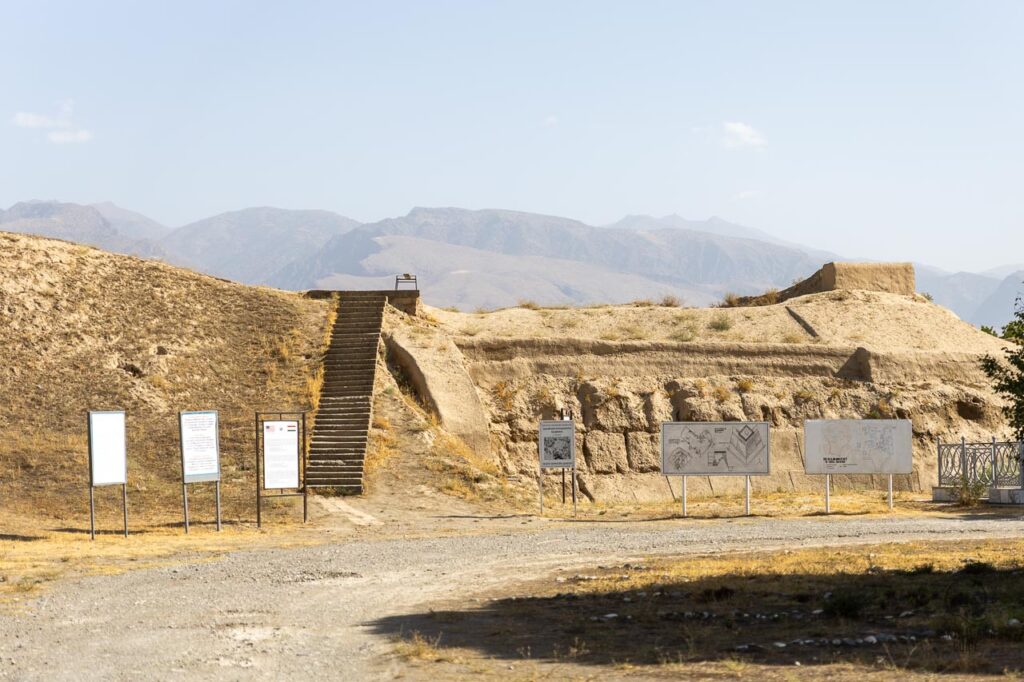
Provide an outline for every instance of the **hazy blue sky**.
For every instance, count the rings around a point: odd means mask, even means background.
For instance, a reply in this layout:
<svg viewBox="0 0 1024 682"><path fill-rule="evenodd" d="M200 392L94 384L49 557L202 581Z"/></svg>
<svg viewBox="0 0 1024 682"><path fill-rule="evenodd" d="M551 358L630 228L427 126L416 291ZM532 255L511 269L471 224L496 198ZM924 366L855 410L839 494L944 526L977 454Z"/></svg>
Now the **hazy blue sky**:
<svg viewBox="0 0 1024 682"><path fill-rule="evenodd" d="M1024 259L1024 2L501 2L67 2L2 0L0 10L0 206L35 197L90 202L108 199L172 225L251 205L330 209L366 221L405 213L414 206L498 207L565 215L601 225L631 213L719 216L849 256L920 260L953 269L981 269Z"/></svg>

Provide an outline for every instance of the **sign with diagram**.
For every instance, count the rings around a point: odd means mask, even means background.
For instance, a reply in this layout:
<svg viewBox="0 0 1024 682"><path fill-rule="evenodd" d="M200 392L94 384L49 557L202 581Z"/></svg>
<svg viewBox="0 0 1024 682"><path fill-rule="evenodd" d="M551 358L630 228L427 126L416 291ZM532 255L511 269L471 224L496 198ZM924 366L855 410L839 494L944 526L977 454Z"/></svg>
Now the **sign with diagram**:
<svg viewBox="0 0 1024 682"><path fill-rule="evenodd" d="M92 487L111 485L126 485L127 477L125 411L97 411L88 413L89 458L90 462L90 483Z"/></svg>
<svg viewBox="0 0 1024 682"><path fill-rule="evenodd" d="M576 459L575 438L575 422L566 420L546 420L540 422L539 435L539 442L540 464L541 468L557 468L568 469L575 468Z"/></svg>
<svg viewBox="0 0 1024 682"><path fill-rule="evenodd" d="M909 474L913 471L912 424L910 420L807 420L804 424L805 446L805 472L809 474Z"/></svg>
<svg viewBox="0 0 1024 682"><path fill-rule="evenodd" d="M770 470L769 424L765 422L664 422L661 429L662 475L767 475Z"/></svg>
<svg viewBox="0 0 1024 682"><path fill-rule="evenodd" d="M263 421L263 461L264 465L263 482L264 489L300 488L299 471L300 454L299 445L299 422L295 420Z"/></svg>
<svg viewBox="0 0 1024 682"><path fill-rule="evenodd" d="M214 481L220 480L219 456L218 413L214 411L200 411L179 413L179 423L183 478L186 483Z"/></svg>

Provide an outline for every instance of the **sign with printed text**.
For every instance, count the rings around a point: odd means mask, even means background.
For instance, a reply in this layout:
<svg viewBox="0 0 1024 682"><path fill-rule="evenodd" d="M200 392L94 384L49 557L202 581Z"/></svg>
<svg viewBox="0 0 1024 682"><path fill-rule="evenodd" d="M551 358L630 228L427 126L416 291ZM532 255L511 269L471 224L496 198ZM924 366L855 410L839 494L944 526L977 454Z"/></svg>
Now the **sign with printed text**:
<svg viewBox="0 0 1024 682"><path fill-rule="evenodd" d="M91 486L126 485L127 477L125 415L124 411L106 411L104 412L88 412L88 423L90 471L90 482Z"/></svg>
<svg viewBox="0 0 1024 682"><path fill-rule="evenodd" d="M263 462L264 466L263 489L275 489L296 488L300 487L299 470L300 451L299 446L299 422L295 420L263 421Z"/></svg>
<svg viewBox="0 0 1024 682"><path fill-rule="evenodd" d="M576 460L575 435L575 422L566 420L546 420L540 422L539 433L539 442L540 464L541 468L575 468Z"/></svg>
<svg viewBox="0 0 1024 682"><path fill-rule="evenodd" d="M809 474L909 474L913 471L912 425L910 420L809 420L804 422L805 448L805 472Z"/></svg>
<svg viewBox="0 0 1024 682"><path fill-rule="evenodd" d="M218 413L214 411L198 411L179 413L179 425L183 476L185 483L212 481L220 480L219 453Z"/></svg>
<svg viewBox="0 0 1024 682"><path fill-rule="evenodd" d="M661 428L662 475L767 475L770 471L769 423L765 422L664 422Z"/></svg>

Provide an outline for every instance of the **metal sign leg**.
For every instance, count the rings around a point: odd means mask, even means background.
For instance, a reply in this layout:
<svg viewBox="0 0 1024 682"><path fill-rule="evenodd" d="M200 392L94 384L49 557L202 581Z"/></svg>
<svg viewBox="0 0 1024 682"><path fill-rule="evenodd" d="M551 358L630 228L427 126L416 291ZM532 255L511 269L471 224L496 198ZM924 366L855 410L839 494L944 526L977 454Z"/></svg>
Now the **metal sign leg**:
<svg viewBox="0 0 1024 682"><path fill-rule="evenodd" d="M750 516L750 476L745 476L745 515Z"/></svg>
<svg viewBox="0 0 1024 682"><path fill-rule="evenodd" d="M123 503L124 536L127 538L129 533L128 528L128 513L127 492L127 488L126 484L122 485Z"/></svg>
<svg viewBox="0 0 1024 682"><path fill-rule="evenodd" d="M566 498L565 475L565 470L564 467L561 471L561 490L562 504L564 505L566 502Z"/></svg>
<svg viewBox="0 0 1024 682"><path fill-rule="evenodd" d="M825 485L825 513L830 515L830 474L826 474Z"/></svg>
<svg viewBox="0 0 1024 682"><path fill-rule="evenodd" d="M894 507L893 494L893 475L889 473L888 478L888 500L889 510L893 511Z"/></svg>
<svg viewBox="0 0 1024 682"><path fill-rule="evenodd" d="M577 503L576 480L576 471L575 466L572 470L571 478L572 494L573 510L574 514L574 518L577 518Z"/></svg>
<svg viewBox="0 0 1024 682"><path fill-rule="evenodd" d="M539 501L540 503L540 516L544 516L543 484L543 469L539 469L538 476Z"/></svg>
<svg viewBox="0 0 1024 682"><path fill-rule="evenodd" d="M183 482L182 489L183 487L183 501L184 523L184 529L186 534L190 533L189 532L189 514L187 494L187 484Z"/></svg>
<svg viewBox="0 0 1024 682"><path fill-rule="evenodd" d="M222 528L221 513L221 485L219 479L216 482L216 527L218 532L220 532Z"/></svg>
<svg viewBox="0 0 1024 682"><path fill-rule="evenodd" d="M90 486L89 491L90 519L90 536L92 540L95 540L95 515L94 492L94 487Z"/></svg>
<svg viewBox="0 0 1024 682"><path fill-rule="evenodd" d="M681 477L681 501L682 515L684 518L688 516L688 512L687 505L688 501L687 497L688 493L687 488L687 478L685 475Z"/></svg>

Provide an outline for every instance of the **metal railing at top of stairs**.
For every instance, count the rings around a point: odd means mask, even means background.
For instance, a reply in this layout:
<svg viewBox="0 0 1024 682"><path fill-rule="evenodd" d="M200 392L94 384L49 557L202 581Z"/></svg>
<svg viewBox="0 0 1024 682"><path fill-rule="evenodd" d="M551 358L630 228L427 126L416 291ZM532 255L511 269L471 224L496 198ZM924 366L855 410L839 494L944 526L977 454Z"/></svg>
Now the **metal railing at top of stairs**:
<svg viewBox="0 0 1024 682"><path fill-rule="evenodd" d="M938 483L940 487L956 487L966 482L967 484L980 483L995 487L1024 487L1024 481L1021 462L1024 457L1024 443L1011 441L998 441L994 436L990 442L967 442L964 437L958 442L946 443L938 442Z"/></svg>

